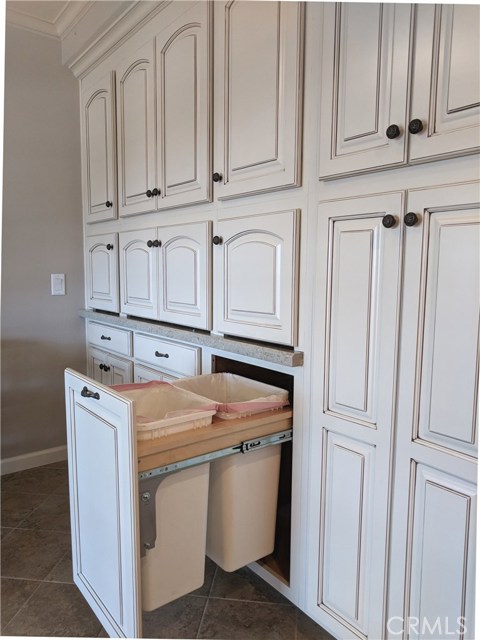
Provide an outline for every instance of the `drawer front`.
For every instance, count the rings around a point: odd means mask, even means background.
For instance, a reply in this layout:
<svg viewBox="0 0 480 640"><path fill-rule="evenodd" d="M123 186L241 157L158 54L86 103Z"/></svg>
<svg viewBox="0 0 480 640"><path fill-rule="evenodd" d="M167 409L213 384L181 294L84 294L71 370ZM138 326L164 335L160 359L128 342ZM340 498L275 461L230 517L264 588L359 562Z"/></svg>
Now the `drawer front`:
<svg viewBox="0 0 480 640"><path fill-rule="evenodd" d="M87 326L87 337L90 344L100 347L110 352L114 352L128 356L132 356L132 335L131 331L111 327L106 325L98 324L94 322L89 322Z"/></svg>
<svg viewBox="0 0 480 640"><path fill-rule="evenodd" d="M192 376L200 373L200 348L182 344L167 340L143 335L134 334L134 348L135 358L149 364L173 374L177 376Z"/></svg>
<svg viewBox="0 0 480 640"><path fill-rule="evenodd" d="M162 370L149 368L139 364L135 363L134 368L134 383L145 383L153 381L157 381L172 382L178 379L178 377L170 374L171 373L166 373Z"/></svg>

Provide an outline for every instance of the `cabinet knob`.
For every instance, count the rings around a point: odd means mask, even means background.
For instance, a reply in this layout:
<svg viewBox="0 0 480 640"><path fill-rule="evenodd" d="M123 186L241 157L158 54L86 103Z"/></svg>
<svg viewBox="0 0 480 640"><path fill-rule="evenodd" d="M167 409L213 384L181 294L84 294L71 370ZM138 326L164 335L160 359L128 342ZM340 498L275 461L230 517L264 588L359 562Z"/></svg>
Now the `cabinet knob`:
<svg viewBox="0 0 480 640"><path fill-rule="evenodd" d="M109 243L109 244L106 245L106 249L110 251L111 249L112 251L114 247L113 245Z"/></svg>
<svg viewBox="0 0 480 640"><path fill-rule="evenodd" d="M169 358L169 354L167 353L160 353L159 351L155 351L155 356L158 357L165 358Z"/></svg>
<svg viewBox="0 0 480 640"><path fill-rule="evenodd" d="M410 121L408 128L410 133L412 134L416 134L422 131L423 129L423 124L421 120L419 119L414 119Z"/></svg>
<svg viewBox="0 0 480 640"><path fill-rule="evenodd" d="M212 177L212 180L217 183L221 181L223 177L221 173L215 172Z"/></svg>
<svg viewBox="0 0 480 640"><path fill-rule="evenodd" d="M146 196L149 198L151 198L153 195L152 189L151 191L150 189L146 191Z"/></svg>
<svg viewBox="0 0 480 640"><path fill-rule="evenodd" d="M411 227L416 225L419 220L419 219L416 213L412 212L408 212L404 217L404 222L406 226Z"/></svg>
<svg viewBox="0 0 480 640"><path fill-rule="evenodd" d="M221 245L223 242L223 238L217 235L215 235L212 239L213 244L216 245Z"/></svg>
<svg viewBox="0 0 480 640"><path fill-rule="evenodd" d="M396 220L395 216L391 215L392 214L388 214L383 217L382 222L383 226L386 228L391 228L395 226L397 221Z"/></svg>
<svg viewBox="0 0 480 640"><path fill-rule="evenodd" d="M152 241L152 240L147 241L147 246L150 248L154 247L156 248L161 246L161 241L160 241L156 239Z"/></svg>
<svg viewBox="0 0 480 640"><path fill-rule="evenodd" d="M111 201L107 201L105 204L106 207L109 208L113 206L113 202Z"/></svg>
<svg viewBox="0 0 480 640"><path fill-rule="evenodd" d="M161 190L156 188L155 187L152 191L152 196L157 196L161 194Z"/></svg>
<svg viewBox="0 0 480 640"><path fill-rule="evenodd" d="M103 369L105 372L110 371L110 366L104 365Z"/></svg>
<svg viewBox="0 0 480 640"><path fill-rule="evenodd" d="M102 371L103 370L105 366L102 362L100 365L99 363L99 367Z"/></svg>
<svg viewBox="0 0 480 640"><path fill-rule="evenodd" d="M401 134L400 128L395 124L391 124L386 130L386 135L388 139L394 139L400 136Z"/></svg>

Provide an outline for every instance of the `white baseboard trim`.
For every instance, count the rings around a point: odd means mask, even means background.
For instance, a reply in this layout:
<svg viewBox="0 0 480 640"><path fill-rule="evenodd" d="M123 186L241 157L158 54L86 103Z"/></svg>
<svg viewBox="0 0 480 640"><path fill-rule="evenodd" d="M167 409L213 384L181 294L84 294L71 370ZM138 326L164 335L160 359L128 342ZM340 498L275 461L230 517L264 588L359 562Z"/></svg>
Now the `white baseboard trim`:
<svg viewBox="0 0 480 640"><path fill-rule="evenodd" d="M66 445L33 452L0 460L1 475L7 474L32 468L56 462L59 462L67 459L67 447Z"/></svg>

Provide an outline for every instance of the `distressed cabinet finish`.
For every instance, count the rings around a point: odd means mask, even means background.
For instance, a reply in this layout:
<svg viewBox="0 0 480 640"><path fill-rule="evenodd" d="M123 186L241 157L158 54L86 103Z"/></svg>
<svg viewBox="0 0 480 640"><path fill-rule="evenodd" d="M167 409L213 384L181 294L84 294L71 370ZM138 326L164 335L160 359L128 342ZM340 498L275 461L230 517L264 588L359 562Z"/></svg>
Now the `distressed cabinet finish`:
<svg viewBox="0 0 480 640"><path fill-rule="evenodd" d="M282 344L295 345L297 335L297 279L299 212L294 210L261 215L223 220L217 224L217 235L213 239L217 244L214 249L215 307L216 312L215 319L216 329L224 333Z"/></svg>
<svg viewBox="0 0 480 640"><path fill-rule="evenodd" d="M319 255L323 256L322 282L327 288L317 293L317 302L327 300L318 336L325 336L325 342L317 347L314 356L317 365L313 392L315 418L312 446L314 453L312 485L316 508L309 555L310 574L308 578L309 614L342 637L383 638L381 604L385 587L385 565L389 492L389 460L395 404L395 352L400 278L399 265L401 228L398 222L403 210L403 194L395 193L386 196L376 196L324 203L320 206ZM383 226L386 215L395 216L397 224L389 229Z"/></svg>
<svg viewBox="0 0 480 640"><path fill-rule="evenodd" d="M445 616L456 629L461 618L466 626L465 638L473 638L474 554L475 535L479 324L480 302L480 237L479 184L468 184L408 191L404 202L404 192L328 202L320 206L319 248L321 259L316 323L318 340L312 356L323 364L312 377L312 411L317 417L311 447L312 482L309 548L318 550L308 577L308 612L340 638L395 638L403 627L403 615L434 625L439 618L444 629L407 637L445 638Z"/></svg>
<svg viewBox="0 0 480 640"><path fill-rule="evenodd" d="M321 116L320 121L320 178L326 178L475 152L480 149L480 8L473 5L418 5L386 4L326 3L324 9ZM410 73L410 56L413 56L413 73Z"/></svg>
<svg viewBox="0 0 480 640"><path fill-rule="evenodd" d="M398 438L392 526L390 597L390 615L406 615L434 623L437 618L442 619L443 631L421 637L449 637L445 632L445 616L449 619L450 632L460 628L458 620L462 620L466 629L463 638L474 638L474 586L477 484L479 333L480 293L480 189L477 183L412 191L408 197L408 210L418 215L419 222L407 231L405 238L405 266L398 397ZM398 637L397 629L393 624L389 638Z"/></svg>
<svg viewBox="0 0 480 640"><path fill-rule="evenodd" d="M120 233L120 259L121 311L128 314L204 329L210 329L210 273L210 223L203 222Z"/></svg>
<svg viewBox="0 0 480 640"><path fill-rule="evenodd" d="M303 4L295 2L249 2L240 0L232 2L215 2L215 150L214 171L219 174L214 188L217 199L300 185L301 157L303 33Z"/></svg>
<svg viewBox="0 0 480 640"><path fill-rule="evenodd" d="M114 120L114 78L112 73L107 73L100 80L83 82L81 90L81 105L83 189L84 214L86 223L108 220L116 218L117 212L116 184L115 180L116 158Z"/></svg>
<svg viewBox="0 0 480 640"><path fill-rule="evenodd" d="M181 16L172 21L174 15L179 13L177 6L167 7L162 14L161 24L168 24L156 37L149 40L137 50L128 55L116 69L118 102L117 110L118 136L120 216L125 216L206 201L210 200L210 129L209 98L210 74L209 43L209 4L205 2L187 3Z"/></svg>
<svg viewBox="0 0 480 640"><path fill-rule="evenodd" d="M119 312L118 273L118 234L111 233L87 237L86 242L86 278L87 306L97 309L114 312Z"/></svg>

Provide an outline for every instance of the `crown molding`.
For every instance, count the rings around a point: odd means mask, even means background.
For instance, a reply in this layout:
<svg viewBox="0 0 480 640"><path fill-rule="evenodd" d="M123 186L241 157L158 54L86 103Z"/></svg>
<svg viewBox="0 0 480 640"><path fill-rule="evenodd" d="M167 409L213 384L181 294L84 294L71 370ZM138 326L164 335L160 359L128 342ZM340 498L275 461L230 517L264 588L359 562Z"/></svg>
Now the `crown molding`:
<svg viewBox="0 0 480 640"><path fill-rule="evenodd" d="M153 2L138 0L130 6L92 43L73 59L66 62L67 66L77 78L81 79L116 49L126 40L138 31L147 22L154 16L171 4L172 0L164 0Z"/></svg>
<svg viewBox="0 0 480 640"><path fill-rule="evenodd" d="M12 3L6 3L6 23L28 31L40 34L55 39L61 39L74 25L78 20L88 9L93 2L69 2L56 17L54 20L49 20L43 19L28 13L21 12L12 7Z"/></svg>

